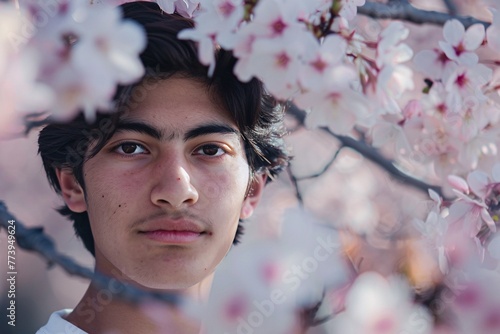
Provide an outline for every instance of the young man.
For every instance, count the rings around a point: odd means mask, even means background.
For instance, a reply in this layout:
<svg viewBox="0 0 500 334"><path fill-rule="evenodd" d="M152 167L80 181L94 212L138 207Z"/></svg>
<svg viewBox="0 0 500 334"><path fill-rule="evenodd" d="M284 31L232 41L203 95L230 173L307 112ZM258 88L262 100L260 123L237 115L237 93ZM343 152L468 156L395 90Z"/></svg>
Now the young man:
<svg viewBox="0 0 500 334"><path fill-rule="evenodd" d="M261 82L255 79L247 83L240 83L232 72L236 60L228 51L216 50L217 61L213 77L207 78L207 68L199 63L195 43L176 39L180 30L193 27L193 22L179 16L164 14L155 3L133 2L122 6L125 18L134 19L145 28L149 45L140 57L148 72L141 82L130 87L120 87L116 96L117 113L100 114L94 124L87 124L82 116L67 124L52 124L42 129L39 139L39 150L50 182L67 204L59 211L74 221L75 230L95 259L95 269L104 274L146 289L173 292L195 300L204 301L209 291L214 271L241 233L240 222L251 215L261 196L264 184L281 170L288 160L282 141L282 112L264 92ZM164 313L170 321L168 328L160 328L133 303L115 298L93 311L88 301L95 300L100 292L92 283L75 310L56 311L39 333L198 333L200 328L177 321L174 309Z"/></svg>

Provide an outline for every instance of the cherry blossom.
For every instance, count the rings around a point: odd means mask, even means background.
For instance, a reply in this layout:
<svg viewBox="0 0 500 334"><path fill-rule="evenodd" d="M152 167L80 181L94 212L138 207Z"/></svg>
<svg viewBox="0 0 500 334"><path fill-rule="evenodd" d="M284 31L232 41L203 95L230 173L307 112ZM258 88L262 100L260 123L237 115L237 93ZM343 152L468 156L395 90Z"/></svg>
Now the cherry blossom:
<svg viewBox="0 0 500 334"><path fill-rule="evenodd" d="M498 221L498 207L500 190L500 164L496 164L493 168L491 175L479 170L476 170L468 174L467 181L457 176L451 176L448 178L453 188L459 199L451 205L447 219L450 223L459 226L464 233L475 241L480 252L484 258L485 248L488 248L492 238L492 234L496 232L496 221ZM497 254L493 252L492 257L496 258ZM495 243L491 246L494 252Z"/></svg>
<svg viewBox="0 0 500 334"><path fill-rule="evenodd" d="M490 48L497 52L500 52L500 16L499 12L495 9L490 9L493 15L493 19L492 24L488 27L486 31L487 43Z"/></svg>
<svg viewBox="0 0 500 334"><path fill-rule="evenodd" d="M401 22L393 22L381 32L377 47L377 52L376 65L379 71L376 77L375 98L381 102L382 108L380 114L387 112L392 113L397 113L401 111L396 101L406 90L410 90L414 88L413 79L412 80L413 73L410 68L402 64L412 58L413 54L412 49L401 41L407 38L409 31Z"/></svg>
<svg viewBox="0 0 500 334"><path fill-rule="evenodd" d="M309 89L313 90L320 89L323 82L323 76L336 66L340 65L344 59L343 57L347 50L347 42L341 36L335 35L330 35L325 38L321 44L310 42L310 46L307 49L302 58L305 65L301 67L300 79L300 86L304 89ZM331 51L333 50L337 51L334 53Z"/></svg>
<svg viewBox="0 0 500 334"><path fill-rule="evenodd" d="M444 26L443 34L445 41L440 41L439 44L441 48L445 53L447 57L458 62L459 63L468 66L475 65L478 61L478 56L473 52L484 42L485 32L485 27L481 24L477 24L473 25L466 30L461 22L455 19L454 19L447 22Z"/></svg>
<svg viewBox="0 0 500 334"><path fill-rule="evenodd" d="M441 273L430 278L453 292L454 298L444 303L453 332L476 333L498 333L500 321L499 303L496 292L500 254L500 238L496 230L500 215L500 167L498 163L500 86L492 65L476 55L484 43L493 51L500 52L500 18L496 9L492 9L493 19L488 29L478 23L467 29L457 20L450 20L444 25L442 42L417 53L412 62L413 50L405 42L411 31L401 22L383 22L365 38L362 17L356 19L357 7L364 5L365 0L259 0L159 0L155 2L166 12L193 18L196 27L181 32L177 37L196 41L201 64L208 65L208 76L214 73L214 49L223 48L236 55L235 75L244 83L255 77L261 79L269 92L282 101L289 100L308 112L305 123L309 129L325 127L336 134L364 137L402 169L409 165L430 183L443 186L443 198L431 190L432 207L419 217L412 217L413 228L404 228L382 242L381 248L403 243L419 234L417 244L427 247L434 267L439 266ZM368 273L361 274L345 292L337 289L347 281L348 274L340 255L342 248L337 233L326 227L317 227L315 217L296 211L285 216L280 240L270 239L245 243L231 250L216 276L210 301L205 313L205 333L245 332L294 333L300 326L298 312L322 300L324 290L330 288L338 298L330 313L340 312L331 322L330 331L344 333L431 333L430 313L416 304L406 278ZM36 18L42 9L39 0L20 1L23 19L11 5L0 4L0 122L2 137L23 132L26 118L50 116L53 121L68 121L81 109L90 122L98 111L113 111L111 99L118 84L131 84L145 73L138 56L146 44L142 28L131 21L124 21L114 5L128 1L58 0L51 17L44 25L37 26ZM365 195L385 197L375 190L375 182L364 174L355 176L348 192L341 188L304 203L310 206L324 204L338 227L361 236L367 244L374 240L378 225L388 211L395 210L394 220L403 221L402 215L413 203L388 200L385 206ZM460 286L449 284L459 272L470 279ZM430 80L418 83L414 68Z"/></svg>
<svg viewBox="0 0 500 334"><path fill-rule="evenodd" d="M484 269L479 269L471 273L452 288L453 293L456 297L452 299L450 304L447 308L456 321L454 329L460 333L479 333L492 334L497 333L500 329L500 313L498 312L500 304L498 291L498 286L500 279L498 272Z"/></svg>
<svg viewBox="0 0 500 334"><path fill-rule="evenodd" d="M248 54L240 58L235 68L235 73L240 80L246 81L255 76L264 81L270 92L280 99L285 99L289 98L299 90L298 80L301 69L303 56L311 47L315 48L317 43L309 33L303 28L292 28L278 37L274 38L256 38L251 45L252 51Z"/></svg>
<svg viewBox="0 0 500 334"><path fill-rule="evenodd" d="M200 1L186 0L154 0L164 11L170 14L174 13L174 11L185 17L192 17L194 12L198 9L198 4L199 6Z"/></svg>
<svg viewBox="0 0 500 334"><path fill-rule="evenodd" d="M301 28L304 26L297 20L301 15L301 6L289 6L285 0L267 0L265 1L259 1L254 10L255 19L249 24L250 25L254 35L270 38L275 38L283 35L288 31L297 27Z"/></svg>
<svg viewBox="0 0 500 334"><path fill-rule="evenodd" d="M315 42L312 36L306 29L305 25L301 24L297 19L300 13L299 9L287 5L281 0L260 1L254 9L255 19L241 29L240 41L234 46L234 53L239 59L235 69L235 73L241 81L248 81L254 76L263 80L273 94L282 99L288 98L298 89L297 82L297 75L300 64L300 59L310 45Z"/></svg>
<svg viewBox="0 0 500 334"><path fill-rule="evenodd" d="M25 44L30 37L23 28L23 22L26 22L27 18L19 15L14 7L8 4L0 4L0 100L2 104L0 108L0 138L6 138L21 134L25 131L24 118L30 114L44 112L51 104L55 98L51 88L36 80L36 74L39 70L40 56L38 50L27 48Z"/></svg>
<svg viewBox="0 0 500 334"><path fill-rule="evenodd" d="M292 208L286 215L282 228L282 232L279 239L258 240L254 243L247 240L230 251L226 259L220 266L214 280L211 296L210 308L205 313L205 329L207 333L261 332L266 333L296 333L300 327L297 315L300 309L307 305L314 305L323 298L323 293L326 288L339 287L347 282L347 272L345 266L339 256L341 246L337 233L332 229L318 225L318 221L305 212Z"/></svg>
<svg viewBox="0 0 500 334"><path fill-rule="evenodd" d="M496 229L495 224L488 210L488 207L485 202L485 196L480 193L479 184L483 184L488 181L488 176L484 173L480 171L474 171L469 174L465 184L469 184L469 187L464 188L464 180L456 176L449 178L449 180L460 200L452 204L448 218L450 224L453 224L461 222L464 229L470 237L476 237L482 226L483 222L494 232ZM468 197L471 189L472 193L479 198L474 198ZM474 185L474 188L469 188Z"/></svg>
<svg viewBox="0 0 500 334"><path fill-rule="evenodd" d="M347 294L345 302L345 310L334 318L336 333L352 333L381 334L389 333L393 334L402 333L431 333L432 326L430 314L420 306L413 304L410 288L402 277L391 277L387 279L374 272L367 272L360 275L353 284Z"/></svg>
<svg viewBox="0 0 500 334"><path fill-rule="evenodd" d="M294 101L299 107L312 109L306 120L306 124L310 127L326 126L335 133L340 134L348 134L356 124L365 124L369 119L370 110L368 102L364 96L352 89L351 83L357 79L355 71L351 67L345 66L337 66L326 72L320 85L322 88L305 92L296 96Z"/></svg>
<svg viewBox="0 0 500 334"><path fill-rule="evenodd" d="M449 67L454 63L451 59L447 57L445 53L440 49L436 48L432 50L424 50L417 53L414 58L414 63L418 71L433 79L438 80L442 78L445 73L450 71Z"/></svg>
<svg viewBox="0 0 500 334"><path fill-rule="evenodd" d="M348 20L352 19L356 16L357 12L357 7L362 6L365 4L365 0L342 0L341 3L342 8L338 15L340 15Z"/></svg>
<svg viewBox="0 0 500 334"><path fill-rule="evenodd" d="M82 108L87 119L91 121L98 109L104 111L112 109L111 100L117 84L128 84L137 80L144 74L144 69L138 57L145 45L145 38L140 27L132 21L122 21L119 9L109 4L102 4L96 7L92 6L83 1L73 1L60 3L59 12L47 25L40 27L28 45L32 48L44 51L40 61L39 80L53 88L55 92L59 97L54 105L50 107L51 115L54 119L67 120L74 116ZM25 8L32 13L42 10L34 3L27 3Z"/></svg>
<svg viewBox="0 0 500 334"><path fill-rule="evenodd" d="M215 64L214 51L217 46L217 43L224 47L230 48L235 37L235 30L243 19L244 11L241 0L218 0L201 3L201 8L196 18L196 27L193 29L186 29L177 36L181 39L189 39L198 42L198 49L199 59L202 64L209 66L208 75L211 76L215 68Z"/></svg>
<svg viewBox="0 0 500 334"><path fill-rule="evenodd" d="M435 252L441 272L444 274L448 273L449 268L448 261L446 257L445 238L448 228L448 222L443 216L442 199L434 190L429 190L429 194L433 201L433 207L429 212L425 221L414 219L413 223L417 230L422 234L427 246L432 248Z"/></svg>
<svg viewBox="0 0 500 334"><path fill-rule="evenodd" d="M317 23L319 18L326 12L330 10L331 4L331 0L311 0L309 1L297 1L293 4L296 6L300 6L301 10L298 12L302 12L305 14L301 18L312 23Z"/></svg>
<svg viewBox="0 0 500 334"><path fill-rule="evenodd" d="M483 101L486 99L481 89L492 79L492 70L484 65L482 64L476 64L470 67L468 67L455 65L448 75L444 76L445 88L448 93L447 100L447 104L455 111L460 111L463 105L463 101L468 98L479 100L478 102Z"/></svg>

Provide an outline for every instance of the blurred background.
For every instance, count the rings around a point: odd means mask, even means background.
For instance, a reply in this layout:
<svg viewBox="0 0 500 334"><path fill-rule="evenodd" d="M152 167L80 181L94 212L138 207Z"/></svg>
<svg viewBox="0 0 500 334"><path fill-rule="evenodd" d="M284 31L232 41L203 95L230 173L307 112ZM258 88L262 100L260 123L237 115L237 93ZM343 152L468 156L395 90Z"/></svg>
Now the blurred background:
<svg viewBox="0 0 500 334"><path fill-rule="evenodd" d="M284 172L276 181L270 184L256 213L246 224L246 238L257 238L277 234L285 210L298 204L297 189L302 199L303 206L325 221L339 228L349 227L351 232L345 240L346 253L355 269L359 271L374 270L387 274L395 271L405 272L416 286L423 288L434 286L439 279L436 264L415 239L416 233L410 221L415 217L424 218L430 200L423 192L395 183L387 173L352 150L343 148L333 160L339 148L339 142L334 138L321 130L309 131L301 127L291 115L286 122L290 132L287 141L295 158L289 171ZM37 150L37 131L33 130L27 137L0 142L0 198L17 218L28 227L42 226L45 232L55 240L59 251L74 258L78 263L87 267L93 267L93 259L74 234L72 225L55 211L63 203L49 187ZM72 277L57 266L50 267L39 255L21 249L16 245L17 280L16 285L16 328L9 327L3 315L0 324L0 333L33 333L47 322L49 315L56 310L75 307L87 287L88 281L78 277ZM405 24L411 29L410 38L406 42L416 51L436 45L442 37L441 28ZM488 20L488 15L479 9L477 0L455 0L460 13ZM369 39L377 34L386 22L360 17L360 33ZM433 10L444 10L443 1L410 1L417 7ZM7 306L7 282L3 278L0 282L0 309L5 310ZM402 164L405 171L416 176L423 175L427 172L409 161ZM0 254L7 254L7 234L0 230ZM0 268L7 268L7 256L0 255ZM390 150L383 153L392 156ZM309 177L319 173L319 177Z"/></svg>

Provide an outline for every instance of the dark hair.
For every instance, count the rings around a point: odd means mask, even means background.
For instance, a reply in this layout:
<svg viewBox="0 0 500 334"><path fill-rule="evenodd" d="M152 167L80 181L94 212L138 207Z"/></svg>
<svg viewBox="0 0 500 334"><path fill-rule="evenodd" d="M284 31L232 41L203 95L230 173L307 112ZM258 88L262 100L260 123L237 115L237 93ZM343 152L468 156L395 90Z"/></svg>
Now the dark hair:
<svg viewBox="0 0 500 334"><path fill-rule="evenodd" d="M265 91L261 82L255 78L246 83L240 82L232 73L236 60L230 51L218 48L215 52L216 65L212 77L207 76L208 68L199 62L196 44L191 41L184 41L176 38L181 30L194 27L193 21L174 14L170 15L163 12L156 3L144 2L132 2L121 6L125 18L134 20L144 27L147 37L147 46L140 56L142 62L146 69L146 74L139 84L119 87L115 96L116 107L118 112L110 114L98 113L95 121L89 125L81 113L69 123L61 124L50 124L41 130L39 137L39 150L49 182L58 194L62 193L56 174L56 169L67 168L71 169L77 181L84 188L83 163L97 154L112 136L115 130L115 126L121 114L141 98L133 95L149 81L165 79L175 74L202 82L208 87L210 94L230 112L242 135L245 145L246 156L252 172L266 173L271 178L278 174L288 162L289 158L284 148L283 135L283 108L269 95ZM82 240L86 248L94 255L94 242L87 212L75 213L65 205L57 211L74 221L75 232ZM243 231L240 223L233 243L238 243L238 238Z"/></svg>

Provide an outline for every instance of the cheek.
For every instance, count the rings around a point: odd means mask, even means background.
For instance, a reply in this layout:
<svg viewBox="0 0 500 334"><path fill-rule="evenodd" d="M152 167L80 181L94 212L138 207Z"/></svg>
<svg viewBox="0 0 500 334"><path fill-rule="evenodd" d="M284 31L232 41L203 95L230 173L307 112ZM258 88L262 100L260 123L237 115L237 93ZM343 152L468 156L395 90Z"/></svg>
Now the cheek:
<svg viewBox="0 0 500 334"><path fill-rule="evenodd" d="M220 205L227 205L227 210L230 207L236 207L240 208L243 201L248 183L248 169L243 166L238 166L233 168L219 171L213 171L209 172L203 171L200 172L201 177L196 188L206 200L214 205L217 203Z"/></svg>
<svg viewBox="0 0 500 334"><path fill-rule="evenodd" d="M138 194L139 190L138 183L131 178L112 170L104 168L93 168L90 166L84 175L87 197L88 211L89 217L93 227L97 228L108 222L116 217L127 213L130 209L129 205L133 198L131 198L133 194Z"/></svg>

